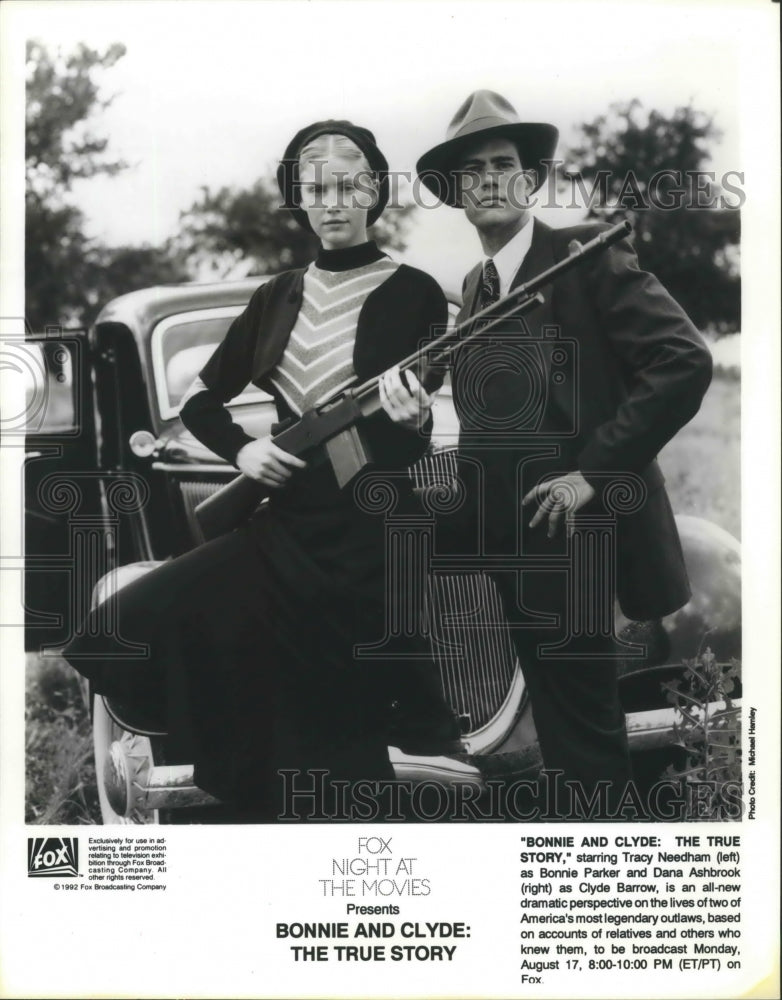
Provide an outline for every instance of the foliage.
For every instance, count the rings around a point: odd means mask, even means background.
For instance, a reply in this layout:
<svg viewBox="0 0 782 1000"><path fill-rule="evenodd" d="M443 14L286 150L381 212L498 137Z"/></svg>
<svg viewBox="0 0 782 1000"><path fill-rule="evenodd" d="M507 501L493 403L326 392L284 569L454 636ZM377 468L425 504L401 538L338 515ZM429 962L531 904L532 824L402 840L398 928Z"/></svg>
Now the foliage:
<svg viewBox="0 0 782 1000"><path fill-rule="evenodd" d="M738 247L740 232L740 195L735 192L737 178L732 178L726 192L706 173L710 143L720 137L711 118L690 106L678 107L669 118L654 109L645 114L638 99L611 106L610 112L580 126L580 139L569 151L568 158L575 166L563 175L574 191L582 190L589 200L589 217L614 222L628 217L635 229L635 242L641 267L654 273L700 327L722 332L738 329L740 321L740 279L738 265Z"/></svg>
<svg viewBox="0 0 782 1000"><path fill-rule="evenodd" d="M663 685L668 699L679 711L681 719L674 727L675 744L682 749L683 762L681 767L669 766L664 778L681 783L688 812L683 819L711 821L735 817L736 791L742 789L740 708L730 699L740 675L740 662L719 663L708 647L693 660L686 660L684 678ZM714 702L723 702L723 707L715 707Z"/></svg>
<svg viewBox="0 0 782 1000"><path fill-rule="evenodd" d="M113 66L126 52L122 44L113 44L102 54L81 44L67 58L58 53L53 57L41 43L31 40L27 45L26 172L29 193L41 199L56 199L71 188L73 180L104 174L112 175L125 168L125 162L105 157L108 140L94 135L89 129L89 119L98 111L107 108L112 99L101 99L99 85L95 78L96 72Z"/></svg>
<svg viewBox="0 0 782 1000"><path fill-rule="evenodd" d="M47 325L87 325L94 318L101 303L119 294L166 280L184 280L186 274L181 262L166 247L108 248L84 235L84 215L68 198L74 182L102 175L114 176L128 165L108 154L108 140L93 133L93 120L113 99L101 97L99 77L124 55L125 47L116 43L102 53L81 44L70 55L52 54L38 41L30 41L27 46L25 244L26 316L33 329L42 329Z"/></svg>
<svg viewBox="0 0 782 1000"><path fill-rule="evenodd" d="M280 195L271 177L259 178L248 190L223 187L214 192L207 186L202 187L200 198L180 214L180 225L175 244L185 257L192 272L202 275L211 271L214 277L233 276L242 268L244 273L273 273L309 262L314 255L318 240L299 226L288 212L279 210Z"/></svg>
<svg viewBox="0 0 782 1000"><path fill-rule="evenodd" d="M83 233L83 214L66 199L74 179L116 174L125 164L105 156L108 140L95 136L89 129L90 119L111 102L100 98L96 75L114 65L125 53L123 45L113 45L102 54L82 44L68 57L51 53L36 40L27 43L26 141L26 230L25 235L26 315L33 328L39 329L47 324L82 322L89 307L91 279L97 268L96 249Z"/></svg>
<svg viewBox="0 0 782 1000"><path fill-rule="evenodd" d="M53 206L28 193L26 209L25 235L26 317L33 330L41 330L48 325L74 326L84 323L90 307L90 283L96 269L93 248L82 232L83 216L79 210L69 205Z"/></svg>
<svg viewBox="0 0 782 1000"><path fill-rule="evenodd" d="M200 198L181 214L179 234L172 243L187 261L191 272L202 277L209 273L216 278L275 273L293 267L304 266L314 258L318 244L316 237L299 226L290 213L281 207L281 197L275 180L271 175L261 177L248 189L223 187L216 191L203 186ZM380 245L391 249L403 249L411 205L387 210L369 233Z"/></svg>
<svg viewBox="0 0 782 1000"><path fill-rule="evenodd" d="M104 248L98 256L100 267L95 284L97 293L96 304L101 305L117 295L156 285L177 283L187 281L189 277L183 261L167 242L162 248L148 245Z"/></svg>
<svg viewBox="0 0 782 1000"><path fill-rule="evenodd" d="M26 674L25 735L26 763L26 799L25 822L35 824L93 824L101 821L95 782L90 722L75 672L62 659L30 657Z"/></svg>

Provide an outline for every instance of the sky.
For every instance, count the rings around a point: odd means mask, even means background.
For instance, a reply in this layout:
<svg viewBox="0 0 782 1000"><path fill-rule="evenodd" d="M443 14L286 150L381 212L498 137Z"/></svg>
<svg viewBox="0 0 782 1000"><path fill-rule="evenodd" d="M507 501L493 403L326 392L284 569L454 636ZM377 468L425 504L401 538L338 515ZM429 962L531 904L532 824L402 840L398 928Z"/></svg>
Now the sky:
<svg viewBox="0 0 782 1000"><path fill-rule="evenodd" d="M115 99L93 124L97 133L109 136L111 152L133 165L120 175L77 183L72 196L85 213L89 233L113 244L159 243L176 231L179 213L198 198L200 186L247 185L275 164L293 133L310 121L341 116L372 128L393 169L411 171L421 153L444 139L446 126L472 90L487 87L506 95L524 120L554 122L561 129L561 145L573 138L576 125L606 111L611 103L638 97L646 107L668 112L686 102L711 115L723 136L710 167L718 173L742 169L740 115L741 57L752 36L750 10L758 4L701 0L689 3L503 2L397 2L273 0L146 2L4 2L4 43L18 54L28 36L67 53L79 41L101 50L119 40L128 53L103 76L103 93ZM405 257L452 287L480 254L477 241L459 211L442 207L418 213Z"/></svg>

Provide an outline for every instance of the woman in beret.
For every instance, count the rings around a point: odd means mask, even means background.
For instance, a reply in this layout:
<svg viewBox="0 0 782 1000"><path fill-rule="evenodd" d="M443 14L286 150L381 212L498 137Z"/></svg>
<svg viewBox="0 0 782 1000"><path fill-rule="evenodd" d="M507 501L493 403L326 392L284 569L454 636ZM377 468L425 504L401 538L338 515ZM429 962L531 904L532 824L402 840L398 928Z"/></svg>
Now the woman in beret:
<svg viewBox="0 0 782 1000"><path fill-rule="evenodd" d="M447 322L446 301L437 283L425 273L390 259L366 234L388 202L388 166L370 131L346 121L328 120L302 128L288 145L277 174L286 209L321 241L317 257L308 267L285 271L259 287L185 395L181 420L202 443L268 489L270 499L242 527L157 568L118 592L119 620L123 638L148 643L152 652L146 668L125 660L88 660L90 639L75 639L65 654L101 694L130 697L146 679L152 688L166 670L169 732L182 757L195 759L195 782L222 799L250 805L259 818L274 818L287 808L281 792L285 780L306 791L318 780L295 772L326 770L330 779L392 779L387 749L394 712L408 717L408 731L440 749L458 745L458 728L443 699L432 662L419 659L362 660L353 653L356 645L381 641L386 621L384 521L358 501L350 484L340 489L329 462L305 461L280 449L269 436L255 440L234 420L226 404L251 383L273 395L280 420L297 417L350 380L380 375L381 410L362 421L361 436L372 459L372 472L391 476L401 506L414 503L411 483L400 473L425 453L431 432L431 399L412 374L402 377L395 365Z"/></svg>

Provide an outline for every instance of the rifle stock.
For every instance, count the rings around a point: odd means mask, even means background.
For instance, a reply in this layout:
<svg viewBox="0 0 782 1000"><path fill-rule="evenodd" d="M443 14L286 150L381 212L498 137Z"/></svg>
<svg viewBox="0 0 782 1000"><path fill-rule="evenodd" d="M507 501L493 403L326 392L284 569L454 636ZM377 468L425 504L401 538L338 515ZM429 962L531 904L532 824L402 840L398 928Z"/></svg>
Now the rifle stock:
<svg viewBox="0 0 782 1000"><path fill-rule="evenodd" d="M209 541L231 531L249 518L268 494L268 489L261 483L243 474L240 474L197 505L194 511L198 525L204 541Z"/></svg>
<svg viewBox="0 0 782 1000"><path fill-rule="evenodd" d="M324 445L342 487L367 461L356 426L357 420L378 410L378 384L380 376L376 376L357 386L345 388L296 420L283 425L273 437L274 444L299 457ZM569 256L516 289L507 296L432 341L399 363L400 371L414 371L425 386L428 376L450 365L456 349L508 318L530 310L541 300L540 290L568 270L582 263L586 258L603 251L632 232L631 224L625 221L614 226L582 245L573 240L569 248ZM269 492L264 485L242 474L196 506L195 515L205 542L237 527L252 514Z"/></svg>

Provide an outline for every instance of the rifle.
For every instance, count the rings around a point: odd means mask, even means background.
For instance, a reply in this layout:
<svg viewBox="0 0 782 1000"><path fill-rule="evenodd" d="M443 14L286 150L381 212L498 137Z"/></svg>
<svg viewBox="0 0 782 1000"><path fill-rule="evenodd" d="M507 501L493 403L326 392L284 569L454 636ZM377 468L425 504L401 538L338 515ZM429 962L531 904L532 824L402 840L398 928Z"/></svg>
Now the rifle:
<svg viewBox="0 0 782 1000"><path fill-rule="evenodd" d="M370 461L356 424L382 408L378 388L380 376L374 376L361 384L349 383L298 418L290 418L275 426L272 440L281 449L300 457L316 452L323 446L333 468L340 488L345 485ZM542 301L541 289L589 257L603 251L632 232L631 224L626 221L612 227L583 245L574 240L570 243L568 256L507 295L431 341L399 363L400 372L414 371L425 388L429 388L452 361L456 351L477 337L491 330L509 318L529 311ZM253 512L269 492L264 485L241 473L233 480L196 506L195 515L206 542L237 527Z"/></svg>

